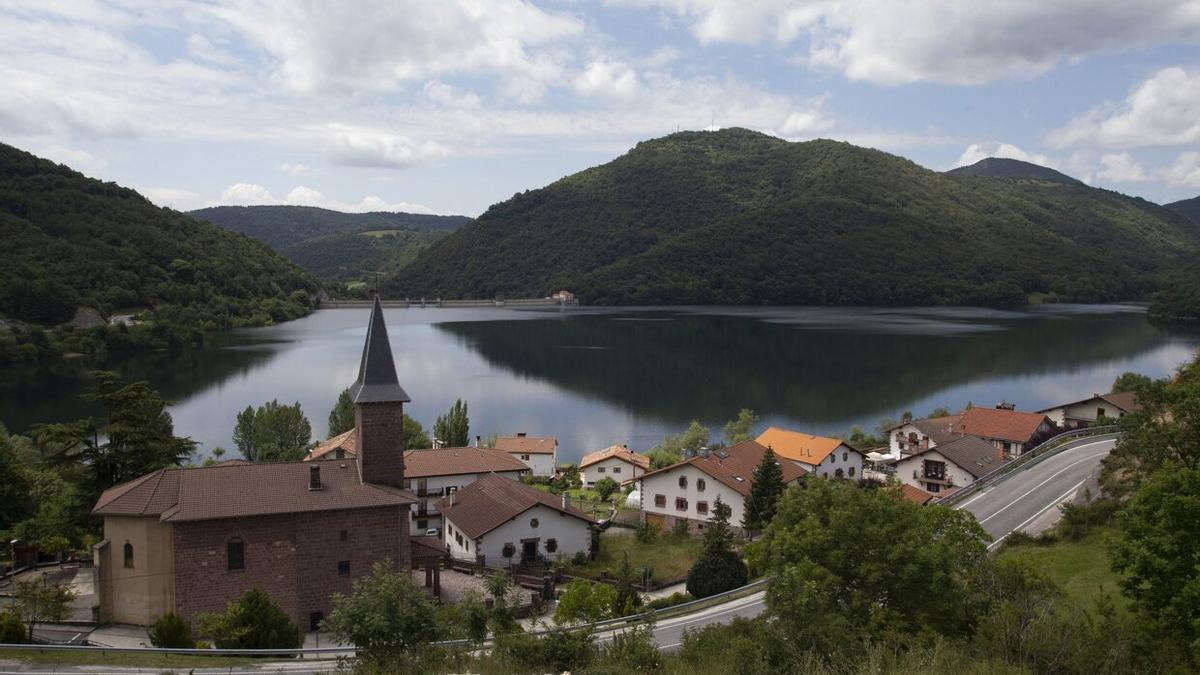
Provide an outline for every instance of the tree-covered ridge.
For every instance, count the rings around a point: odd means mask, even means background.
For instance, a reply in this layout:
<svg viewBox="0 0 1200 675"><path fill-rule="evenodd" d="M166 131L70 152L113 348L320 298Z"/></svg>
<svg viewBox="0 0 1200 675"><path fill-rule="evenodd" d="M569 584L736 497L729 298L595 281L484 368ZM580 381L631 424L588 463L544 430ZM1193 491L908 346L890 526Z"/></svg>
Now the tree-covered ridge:
<svg viewBox="0 0 1200 675"><path fill-rule="evenodd" d="M96 310L103 318L120 311L142 312L142 324L131 329L110 347L130 342L156 347L192 341L197 331L284 320L307 314L318 285L313 278L261 243L165 208L157 207L132 190L93 179L10 146L0 145L0 239L5 243L5 264L0 267L0 316L39 325L55 325L72 319L79 307ZM90 339L107 339L99 334Z"/></svg>
<svg viewBox="0 0 1200 675"><path fill-rule="evenodd" d="M1083 185L1081 181L1050 168L1032 163L1014 159L998 157L987 157L973 164L956 168L946 172L953 175L1013 178L1020 178L1065 183L1075 185Z"/></svg>
<svg viewBox="0 0 1200 675"><path fill-rule="evenodd" d="M205 208L189 213L224 228L259 239L319 278L332 283L347 283L365 279L373 273L392 274L413 261L421 252L470 220L464 216L444 216L395 212L346 213L313 207L274 205L270 206L226 206Z"/></svg>
<svg viewBox="0 0 1200 675"><path fill-rule="evenodd" d="M383 284L389 295L443 297L541 296L565 286L591 304L788 304L841 305L1018 304L1036 292L1064 300L1099 301L1146 297L1159 286L1159 272L1200 249L1200 233L1180 216L1149 202L1076 184L940 174L890 154L827 140L793 143L740 128L715 132L684 132L641 143L624 156L497 204Z"/></svg>
<svg viewBox="0 0 1200 675"><path fill-rule="evenodd" d="M1172 210L1184 216L1193 222L1200 226L1200 197L1193 197L1195 198L1186 199L1166 204L1165 208Z"/></svg>

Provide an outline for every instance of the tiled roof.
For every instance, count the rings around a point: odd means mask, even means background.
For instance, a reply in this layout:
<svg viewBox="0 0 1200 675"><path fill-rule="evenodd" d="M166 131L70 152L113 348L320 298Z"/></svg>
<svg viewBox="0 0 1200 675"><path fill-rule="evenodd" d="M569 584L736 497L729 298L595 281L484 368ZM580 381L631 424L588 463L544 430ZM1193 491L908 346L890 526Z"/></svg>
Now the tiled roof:
<svg viewBox="0 0 1200 675"><path fill-rule="evenodd" d="M905 483L900 485L900 494L902 498L920 505L924 505L933 499L934 495L914 486Z"/></svg>
<svg viewBox="0 0 1200 675"><path fill-rule="evenodd" d="M976 478L988 473L1001 465L1006 461L1002 456L1002 451L998 450L992 443L974 435L964 436L922 452L918 452L910 456L918 456L930 451L939 453L947 459Z"/></svg>
<svg viewBox="0 0 1200 675"><path fill-rule="evenodd" d="M98 515L159 516L161 520L172 522L304 512L406 505L417 501L411 494L392 488L361 483L355 459L335 463L307 464L300 462L276 463L249 463L193 468L164 469L104 491L92 512ZM322 490L309 490L310 470L320 465Z"/></svg>
<svg viewBox="0 0 1200 675"><path fill-rule="evenodd" d="M472 539L480 537L537 505L545 506L592 525L596 522L573 506L563 507L561 497L537 489L517 481L494 474L488 474L438 502L438 508L445 518Z"/></svg>
<svg viewBox="0 0 1200 675"><path fill-rule="evenodd" d="M958 433L1021 443L1028 442L1043 422L1048 420L1044 414L1024 412L993 408L971 407L959 415L954 430Z"/></svg>
<svg viewBox="0 0 1200 675"><path fill-rule="evenodd" d="M303 461L308 461L320 459L335 459L337 449L343 450L345 457L356 457L356 446L357 428L353 428L348 431L328 439L322 442L309 452ZM331 454L335 456L326 456Z"/></svg>
<svg viewBox="0 0 1200 675"><path fill-rule="evenodd" d="M957 415L948 416L915 420L908 423L917 429L931 440L935 445L952 441L962 435L954 430L955 423L958 419ZM905 425L900 425L889 430L890 433Z"/></svg>
<svg viewBox="0 0 1200 675"><path fill-rule="evenodd" d="M775 427L770 427L756 439L759 444L770 448L777 454L785 458L816 466L836 449L845 444L841 439L822 437Z"/></svg>
<svg viewBox="0 0 1200 675"><path fill-rule="evenodd" d="M506 436L496 438L495 449L511 453L542 454L553 454L557 446L557 439L550 437Z"/></svg>
<svg viewBox="0 0 1200 675"><path fill-rule="evenodd" d="M1125 392L1113 392L1105 394L1095 394L1088 398L1059 405L1039 411L1045 413L1058 408L1064 408L1081 404L1096 400L1102 400L1116 407L1123 412L1136 412L1142 408L1136 401L1136 392L1130 391Z"/></svg>
<svg viewBox="0 0 1200 675"><path fill-rule="evenodd" d="M650 457L634 452L622 445L613 445L607 448L586 455L580 460L579 468L582 469L609 458L617 458L644 469L648 469L650 465Z"/></svg>
<svg viewBox="0 0 1200 675"><path fill-rule="evenodd" d="M430 449L410 450L405 452L405 478L425 478L436 476L467 474L480 474L494 472L529 471L529 466L505 452L487 448L467 447Z"/></svg>
<svg viewBox="0 0 1200 675"><path fill-rule="evenodd" d="M753 480L754 472L768 449L755 441L747 441L712 452L706 457L697 456L658 470L650 472L631 480L638 481L663 473L667 473L684 466L691 466L703 472L744 496L749 495ZM787 485L803 476L808 472L791 461L779 462L782 470L783 482Z"/></svg>

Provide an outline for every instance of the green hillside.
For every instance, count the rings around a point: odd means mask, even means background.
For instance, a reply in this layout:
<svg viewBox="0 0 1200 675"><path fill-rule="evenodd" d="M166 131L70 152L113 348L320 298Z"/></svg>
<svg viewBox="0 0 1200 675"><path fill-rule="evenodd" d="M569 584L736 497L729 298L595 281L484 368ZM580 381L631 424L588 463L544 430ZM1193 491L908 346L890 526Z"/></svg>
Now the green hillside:
<svg viewBox="0 0 1200 675"><path fill-rule="evenodd" d="M317 290L316 280L262 243L153 204L132 190L96 180L7 145L0 145L0 238L4 243L4 265L0 265L0 318L4 318L0 353L12 358L20 344L30 345L18 352L30 358L54 348L34 326L51 326L70 321L82 307L93 316L93 323L116 312L138 313L140 323L133 327L62 330L50 336L70 350L187 344L195 341L207 330L240 325L262 324L298 317L310 311L312 297Z"/></svg>
<svg viewBox="0 0 1200 675"><path fill-rule="evenodd" d="M1074 185L1084 185L1081 181L1050 168L1019 160L996 157L988 157L968 166L960 167L945 172L952 175L969 176L978 176L1012 178L1022 178L1063 183Z"/></svg>
<svg viewBox="0 0 1200 675"><path fill-rule="evenodd" d="M189 214L228 229L260 239L311 273L327 281L343 283L364 279L372 273L394 273L415 259L420 252L470 220L463 216L443 216L394 212L346 213L313 207L274 205L270 206L220 206L193 211Z"/></svg>
<svg viewBox="0 0 1200 675"><path fill-rule="evenodd" d="M809 304L813 305L1018 304L1036 292L1058 300L1103 301L1144 298L1159 287L1161 273L1200 250L1200 236L1185 218L1152 203L1075 183L937 173L887 153L826 140L792 143L741 128L712 132L684 132L641 143L622 157L504 201L439 243L382 285L389 295L400 297L538 297L560 288L570 289L588 304Z"/></svg>

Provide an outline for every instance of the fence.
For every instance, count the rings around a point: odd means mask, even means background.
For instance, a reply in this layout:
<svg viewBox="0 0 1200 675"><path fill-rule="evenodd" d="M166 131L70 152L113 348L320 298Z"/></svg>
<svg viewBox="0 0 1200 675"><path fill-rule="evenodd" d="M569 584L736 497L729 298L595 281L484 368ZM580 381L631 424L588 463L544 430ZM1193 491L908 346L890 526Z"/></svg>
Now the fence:
<svg viewBox="0 0 1200 675"><path fill-rule="evenodd" d="M1067 448L1073 441L1100 436L1118 436L1119 426L1111 425L1076 430L1057 435L986 474L951 495L939 499L936 503L942 505L953 505L991 484L999 481L1016 471L1032 466Z"/></svg>

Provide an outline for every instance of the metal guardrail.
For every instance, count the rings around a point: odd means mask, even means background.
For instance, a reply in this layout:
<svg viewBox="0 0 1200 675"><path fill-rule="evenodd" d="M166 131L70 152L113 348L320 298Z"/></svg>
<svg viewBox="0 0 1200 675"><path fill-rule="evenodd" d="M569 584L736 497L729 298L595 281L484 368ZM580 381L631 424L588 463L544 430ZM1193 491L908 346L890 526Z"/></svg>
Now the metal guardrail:
<svg viewBox="0 0 1200 675"><path fill-rule="evenodd" d="M1027 468L1064 450L1074 441L1098 436L1117 435L1120 429L1116 424L1098 427L1090 427L1063 433L1055 436L977 479L954 493L936 501L940 505L952 505L990 485L1003 479L1019 470Z"/></svg>

